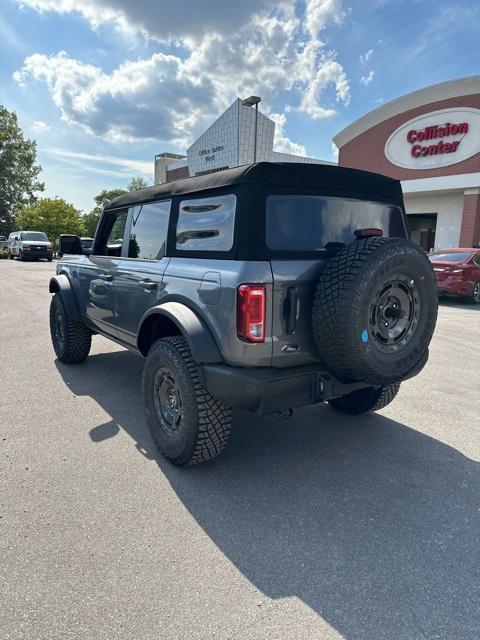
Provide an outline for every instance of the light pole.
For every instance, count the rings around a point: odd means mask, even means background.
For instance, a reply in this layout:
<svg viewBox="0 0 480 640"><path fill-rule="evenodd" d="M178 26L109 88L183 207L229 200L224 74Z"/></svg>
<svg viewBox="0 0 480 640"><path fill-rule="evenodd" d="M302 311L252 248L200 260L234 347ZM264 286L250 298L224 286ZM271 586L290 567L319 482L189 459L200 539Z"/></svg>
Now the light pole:
<svg viewBox="0 0 480 640"><path fill-rule="evenodd" d="M255 115L254 138L254 157L253 162L256 163L257 147L257 140L258 118L258 105L261 101L260 97L253 95L243 100L242 101L242 105L252 107L250 106L255 106Z"/></svg>

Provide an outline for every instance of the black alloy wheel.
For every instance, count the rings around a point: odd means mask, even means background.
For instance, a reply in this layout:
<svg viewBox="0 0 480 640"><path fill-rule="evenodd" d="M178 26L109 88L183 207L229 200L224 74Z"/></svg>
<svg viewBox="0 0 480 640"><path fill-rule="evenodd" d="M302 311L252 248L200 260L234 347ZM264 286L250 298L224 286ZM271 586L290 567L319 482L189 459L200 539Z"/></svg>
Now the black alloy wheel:
<svg viewBox="0 0 480 640"><path fill-rule="evenodd" d="M178 431L181 427L183 415L181 391L173 375L169 370L162 368L157 371L154 382L154 401L156 416L161 426L169 436Z"/></svg>
<svg viewBox="0 0 480 640"><path fill-rule="evenodd" d="M374 339L375 346L384 352L395 351L407 345L414 335L417 328L421 310L420 296L414 280L405 275L400 274L389 278L377 292L371 306L370 325L370 334Z"/></svg>

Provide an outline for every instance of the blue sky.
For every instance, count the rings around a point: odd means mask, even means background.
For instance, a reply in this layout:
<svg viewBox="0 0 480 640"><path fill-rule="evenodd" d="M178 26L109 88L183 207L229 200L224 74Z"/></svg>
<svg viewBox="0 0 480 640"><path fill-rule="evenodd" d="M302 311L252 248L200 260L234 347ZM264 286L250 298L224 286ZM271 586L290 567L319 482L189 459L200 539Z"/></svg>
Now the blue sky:
<svg viewBox="0 0 480 640"><path fill-rule="evenodd" d="M59 195L87 212L93 205L93 196L102 189L126 185L132 176L140 174L151 181L154 154L164 151L182 152L237 96L262 95L262 111L278 120L276 148L332 160L332 136L359 116L389 100L426 85L480 73L480 4L469 1L447 2L440 0L381 0L344 2L340 0L244 0L240 3L227 3L222 0L185 0L181 3L135 0L0 0L0 103L15 111L27 136L36 139L47 195Z"/></svg>

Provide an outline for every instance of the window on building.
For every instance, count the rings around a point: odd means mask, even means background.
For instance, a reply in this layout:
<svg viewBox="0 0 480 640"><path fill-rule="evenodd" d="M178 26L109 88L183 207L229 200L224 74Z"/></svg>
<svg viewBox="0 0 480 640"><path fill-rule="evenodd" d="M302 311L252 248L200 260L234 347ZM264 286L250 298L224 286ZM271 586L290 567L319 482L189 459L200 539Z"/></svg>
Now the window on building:
<svg viewBox="0 0 480 640"><path fill-rule="evenodd" d="M171 201L169 200L144 205L132 208L132 222L130 230L128 257L146 260L158 260L165 256Z"/></svg>
<svg viewBox="0 0 480 640"><path fill-rule="evenodd" d="M202 198L180 201L179 214L176 233L176 249L181 250L218 251L229 251L233 245L236 199L234 193L210 198Z"/></svg>

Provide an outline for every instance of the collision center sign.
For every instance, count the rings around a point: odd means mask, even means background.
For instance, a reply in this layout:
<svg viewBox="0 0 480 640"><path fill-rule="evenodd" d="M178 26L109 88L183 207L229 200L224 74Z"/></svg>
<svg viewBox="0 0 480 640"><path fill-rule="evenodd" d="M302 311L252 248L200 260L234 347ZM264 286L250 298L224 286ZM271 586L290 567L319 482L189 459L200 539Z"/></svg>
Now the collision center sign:
<svg viewBox="0 0 480 640"><path fill-rule="evenodd" d="M411 169L429 169L446 166L460 162L480 152L480 110L466 107L458 107L424 114L405 123L395 130L388 139L385 146L385 154L388 160L398 166Z"/></svg>

